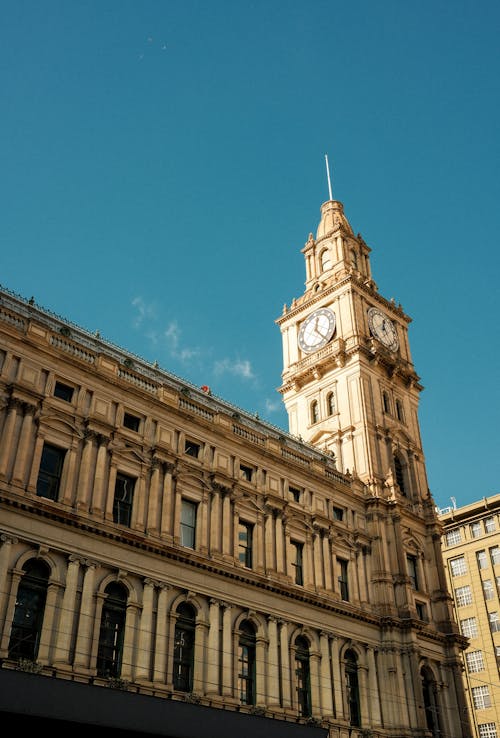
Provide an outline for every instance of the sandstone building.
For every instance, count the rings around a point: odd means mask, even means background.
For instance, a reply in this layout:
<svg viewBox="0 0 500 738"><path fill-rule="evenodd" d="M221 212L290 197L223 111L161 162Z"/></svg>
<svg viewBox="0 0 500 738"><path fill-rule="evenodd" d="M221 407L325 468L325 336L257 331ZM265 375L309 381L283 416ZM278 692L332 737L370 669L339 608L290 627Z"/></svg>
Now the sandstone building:
<svg viewBox="0 0 500 738"><path fill-rule="evenodd" d="M498 738L500 723L500 596L500 495L497 494L458 508L453 507L441 512L440 519L443 525L443 551L450 591L453 597L457 622L463 635L469 642L465 655L465 675L469 708L477 738Z"/></svg>
<svg viewBox="0 0 500 738"><path fill-rule="evenodd" d="M440 546L440 526L428 488L418 422L419 379L413 367L408 340L409 318L399 306L381 296L371 275L368 244L353 232L340 203L331 199L323 205L316 237L310 236L304 248L306 279L304 295L285 307L277 322L282 334L284 362L281 392L290 417L290 432L281 431L255 417L7 291L0 292L0 710L19 716L58 720L172 736L252 735L321 734L332 738L469 737L470 730L461 675L464 639L453 619ZM60 700L40 698L59 689Z"/></svg>

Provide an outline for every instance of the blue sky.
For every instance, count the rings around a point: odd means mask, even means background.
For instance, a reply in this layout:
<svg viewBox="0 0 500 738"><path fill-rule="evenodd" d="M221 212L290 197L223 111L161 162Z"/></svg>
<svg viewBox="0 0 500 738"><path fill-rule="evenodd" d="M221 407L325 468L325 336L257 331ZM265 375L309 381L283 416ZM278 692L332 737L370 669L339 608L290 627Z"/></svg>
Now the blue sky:
<svg viewBox="0 0 500 738"><path fill-rule="evenodd" d="M410 337L415 368L424 386L420 416L430 489L441 508L454 497L459 505L500 492L498 272L499 268L499 154L500 6L496 2L359 0L288 0L133 0L2 0L0 30L0 76L3 109L0 119L1 285L38 304L197 385L209 384L214 394L287 430L287 419L278 391L282 368L280 332L275 322L284 304L303 293L305 273L301 247L317 227L321 203L328 199L324 154L329 156L334 198L342 201L352 226L370 246L373 275L383 296L395 298L412 318Z"/></svg>

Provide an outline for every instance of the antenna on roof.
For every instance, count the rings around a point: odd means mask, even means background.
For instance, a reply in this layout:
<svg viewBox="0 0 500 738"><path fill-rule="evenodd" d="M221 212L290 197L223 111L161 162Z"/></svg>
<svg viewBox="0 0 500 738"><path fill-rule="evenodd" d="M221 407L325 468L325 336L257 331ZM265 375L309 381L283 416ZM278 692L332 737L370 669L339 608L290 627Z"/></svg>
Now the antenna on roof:
<svg viewBox="0 0 500 738"><path fill-rule="evenodd" d="M329 193L329 200L333 200L332 194L332 190L330 176L329 164L328 160L328 156L329 155L325 154L325 161L326 165L327 177Z"/></svg>

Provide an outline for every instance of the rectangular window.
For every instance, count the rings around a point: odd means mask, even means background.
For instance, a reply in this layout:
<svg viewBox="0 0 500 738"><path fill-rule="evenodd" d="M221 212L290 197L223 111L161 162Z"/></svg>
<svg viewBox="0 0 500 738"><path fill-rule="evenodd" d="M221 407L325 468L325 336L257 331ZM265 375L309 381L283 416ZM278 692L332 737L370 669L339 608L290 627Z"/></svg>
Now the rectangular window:
<svg viewBox="0 0 500 738"><path fill-rule="evenodd" d="M289 491L292 498L294 502L299 503L301 499L301 490L297 488L293 487L289 487Z"/></svg>
<svg viewBox="0 0 500 738"><path fill-rule="evenodd" d="M240 478L246 481L252 481L253 473L253 469L250 467L246 465L242 464L240 464Z"/></svg>
<svg viewBox="0 0 500 738"><path fill-rule="evenodd" d="M130 413L126 412L124 413L123 426L133 431L138 432L140 427L140 418Z"/></svg>
<svg viewBox="0 0 500 738"><path fill-rule="evenodd" d="M340 594L343 601L349 601L348 571L348 561L343 559L337 559L337 560L340 571L339 573L338 580Z"/></svg>
<svg viewBox="0 0 500 738"><path fill-rule="evenodd" d="M495 531L496 527L495 520L493 516L491 516L484 519L484 525L486 533L490 533Z"/></svg>
<svg viewBox="0 0 500 738"><path fill-rule="evenodd" d="M477 687L473 687L471 690L474 707L476 709L483 709L487 708L491 706L491 700L488 686L482 685Z"/></svg>
<svg viewBox="0 0 500 738"><path fill-rule="evenodd" d="M489 580L483 580L482 584L483 590L483 592L485 600L490 600L494 598L494 590L492 581L488 579Z"/></svg>
<svg viewBox="0 0 500 738"><path fill-rule="evenodd" d="M479 738L497 738L497 731L496 726L494 722L488 722L490 723L479 724L478 726L479 734Z"/></svg>
<svg viewBox="0 0 500 738"><path fill-rule="evenodd" d="M459 527L451 530L446 533L446 541L448 546L456 545L461 542L461 533Z"/></svg>
<svg viewBox="0 0 500 738"><path fill-rule="evenodd" d="M408 575L410 579L410 582L412 589L417 590L419 589L418 575L417 568L417 557L413 555L407 555L407 561Z"/></svg>
<svg viewBox="0 0 500 738"><path fill-rule="evenodd" d="M466 661L468 670L470 673L477 672L484 670L484 662L483 655L481 650L478 650L466 653Z"/></svg>
<svg viewBox="0 0 500 738"><path fill-rule="evenodd" d="M492 563L492 565L496 565L500 563L500 547L498 546L493 546L495 547L490 548L490 555Z"/></svg>
<svg viewBox="0 0 500 738"><path fill-rule="evenodd" d="M418 619L422 620L423 621L428 621L426 605L424 603L416 602L415 605Z"/></svg>
<svg viewBox="0 0 500 738"><path fill-rule="evenodd" d="M469 585L464 585L466 586L459 587L455 589L455 594L457 606L459 607L471 604L472 602L472 594L471 589Z"/></svg>
<svg viewBox="0 0 500 738"><path fill-rule="evenodd" d="M74 388L61 382L56 381L54 391L54 397L56 397L70 403L72 401L74 390Z"/></svg>
<svg viewBox="0 0 500 738"><path fill-rule="evenodd" d="M295 583L302 586L304 582L303 577L303 544L296 542L291 542L292 547L294 551L294 558L292 564L295 570Z"/></svg>
<svg viewBox="0 0 500 738"><path fill-rule="evenodd" d="M478 566L479 569L483 569L488 568L488 560L487 555L485 550L481 550L476 553L476 557Z"/></svg>
<svg viewBox="0 0 500 738"><path fill-rule="evenodd" d="M41 458L37 483L37 495L57 502L58 497L64 461L66 450L60 448L44 442Z"/></svg>
<svg viewBox="0 0 500 738"><path fill-rule="evenodd" d="M470 524L470 530L472 538L476 538L481 536L482 534L482 528L481 523L480 521L476 521Z"/></svg>
<svg viewBox="0 0 500 738"><path fill-rule="evenodd" d="M131 477L121 473L117 473L115 487L113 510L113 519L115 523L130 527L132 512L133 496L136 480Z"/></svg>
<svg viewBox="0 0 500 738"><path fill-rule="evenodd" d="M488 615L491 633L500 631L500 621L498 612L489 612Z"/></svg>
<svg viewBox="0 0 500 738"><path fill-rule="evenodd" d="M461 632L464 637L470 638L474 638L478 636L478 628L477 621L475 617L471 617L460 620L460 624Z"/></svg>
<svg viewBox="0 0 500 738"><path fill-rule="evenodd" d="M462 556L455 559L450 560L450 568L452 577L460 576L466 574L467 570L465 560L466 559Z"/></svg>
<svg viewBox="0 0 500 738"><path fill-rule="evenodd" d="M248 568L252 568L253 562L253 525L242 521L239 522L238 532L239 560L241 564Z"/></svg>
<svg viewBox="0 0 500 738"><path fill-rule="evenodd" d="M196 524L197 504L187 500L182 500L181 517L181 545L187 547L194 549L196 540L195 534L196 532Z"/></svg>
<svg viewBox="0 0 500 738"><path fill-rule="evenodd" d="M334 506L333 509L333 519L339 521L343 521L344 517L344 511L342 508Z"/></svg>
<svg viewBox="0 0 500 738"><path fill-rule="evenodd" d="M199 458L200 451L201 447L200 444L190 440L185 440L185 447L184 452L188 455L195 458Z"/></svg>

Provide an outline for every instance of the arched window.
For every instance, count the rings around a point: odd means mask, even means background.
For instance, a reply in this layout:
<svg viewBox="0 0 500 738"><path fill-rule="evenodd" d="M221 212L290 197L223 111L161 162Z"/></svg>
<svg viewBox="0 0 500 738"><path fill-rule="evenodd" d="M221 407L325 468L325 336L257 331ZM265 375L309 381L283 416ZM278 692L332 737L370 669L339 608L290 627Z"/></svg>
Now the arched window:
<svg viewBox="0 0 500 738"><path fill-rule="evenodd" d="M383 391L382 396L384 413L388 414L390 413L390 409L389 398L387 391Z"/></svg>
<svg viewBox="0 0 500 738"><path fill-rule="evenodd" d="M321 253L320 257L321 269L323 272L331 268L332 264L331 263L331 259L330 254L328 249L324 249Z"/></svg>
<svg viewBox="0 0 500 738"><path fill-rule="evenodd" d="M319 417L318 406L318 402L315 400L311 402L310 409L311 424L318 422Z"/></svg>
<svg viewBox="0 0 500 738"><path fill-rule="evenodd" d="M441 727L439 721L439 709L437 691L437 686L432 673L428 667L423 667L421 671L423 697L427 728L430 732L433 738L438 738L441 734Z"/></svg>
<svg viewBox="0 0 500 738"><path fill-rule="evenodd" d="M37 657L40 641L50 570L47 564L41 560L32 559L23 566L24 574L20 582L18 589L9 645L9 658L24 658L34 661Z"/></svg>
<svg viewBox="0 0 500 738"><path fill-rule="evenodd" d="M333 392L329 392L326 399L327 409L327 413L329 417L335 413L335 397Z"/></svg>
<svg viewBox="0 0 500 738"><path fill-rule="evenodd" d="M105 589L106 598L102 611L96 668L98 677L119 677L121 672L123 652L127 597L127 589L121 584L113 581Z"/></svg>
<svg viewBox="0 0 500 738"><path fill-rule="evenodd" d="M345 670L346 690L347 702L349 714L349 722L351 726L361 726L360 703L359 694L358 671L357 657L354 651L350 649L345 653Z"/></svg>
<svg viewBox="0 0 500 738"><path fill-rule="evenodd" d="M295 641L295 665L296 685L297 699L299 715L307 717L311 715L311 699L310 676L310 662L309 645L306 639L299 635Z"/></svg>
<svg viewBox="0 0 500 738"><path fill-rule="evenodd" d="M406 496L407 492L405 484L405 480L403 466L400 458L397 454L394 457L394 465L396 481L402 495Z"/></svg>
<svg viewBox="0 0 500 738"><path fill-rule="evenodd" d="M244 621L240 627L240 631L238 647L238 689L240 702L243 704L255 704L255 677L256 671L255 667L256 659L256 636L254 627L250 622Z"/></svg>
<svg viewBox="0 0 500 738"><path fill-rule="evenodd" d="M185 692L191 692L193 688L194 654L195 636L195 622L196 614L194 608L190 605L186 603L181 603L177 608L176 612L178 617L175 628L174 641L174 667L173 681L174 689Z"/></svg>

